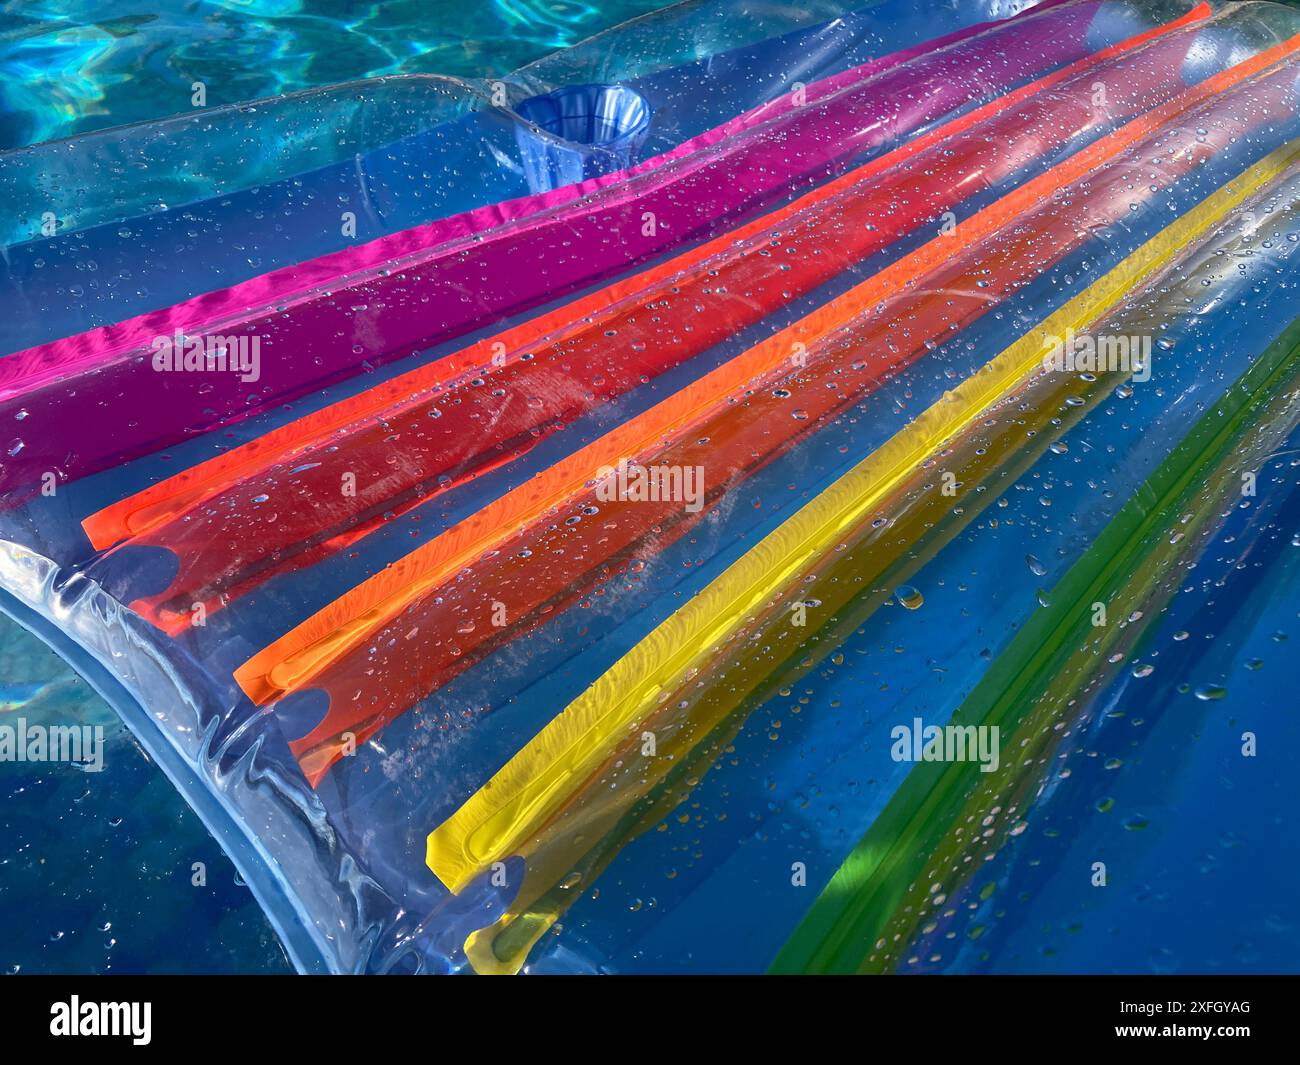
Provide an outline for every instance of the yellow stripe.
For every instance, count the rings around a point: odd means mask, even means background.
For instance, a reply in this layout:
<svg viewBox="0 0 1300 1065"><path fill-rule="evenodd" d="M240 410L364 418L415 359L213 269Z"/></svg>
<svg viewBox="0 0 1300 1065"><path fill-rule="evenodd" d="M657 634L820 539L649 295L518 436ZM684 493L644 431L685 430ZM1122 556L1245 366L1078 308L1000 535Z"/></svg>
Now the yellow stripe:
<svg viewBox="0 0 1300 1065"><path fill-rule="evenodd" d="M1045 336L1061 336L1100 317L1134 286L1168 264L1183 247L1203 235L1226 214L1300 158L1299 139L1274 152L1211 195L943 397L741 557L692 600L657 627L546 726L456 812L428 836L427 864L445 885L457 892L488 864L522 852L525 843L590 779L617 745L754 614L797 579L818 558L829 551L946 440L965 429L1042 364Z"/></svg>

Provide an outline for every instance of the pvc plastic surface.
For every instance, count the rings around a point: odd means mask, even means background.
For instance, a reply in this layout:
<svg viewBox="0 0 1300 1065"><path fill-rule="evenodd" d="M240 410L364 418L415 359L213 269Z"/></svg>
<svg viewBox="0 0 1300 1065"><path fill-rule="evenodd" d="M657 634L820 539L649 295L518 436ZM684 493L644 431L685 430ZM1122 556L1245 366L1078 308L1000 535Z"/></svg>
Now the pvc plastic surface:
<svg viewBox="0 0 1300 1065"><path fill-rule="evenodd" d="M0 581L4 608L58 649L101 689L227 848L305 972L896 970L947 948L922 913L934 861L956 869L944 890L980 909L982 884L959 870L989 863L1030 884L1012 800L1044 785L1039 761L1007 759L997 773L890 761L888 731L901 719L997 724L1042 759L1091 721L1175 615L1216 610L1212 588L1170 589L1228 527L1261 561L1225 626L1224 666L1296 592L1296 568L1274 541L1294 510L1295 467L1278 464L1300 426L1295 290L1300 165L1300 17L1276 5L1112 0L856 7L817 1L790 16L708 1L672 6L489 85L405 77L316 91L0 155L0 191L17 209L0 270L7 314L0 328ZM1051 367L1044 344L1064 336L1148 341L1147 354L1122 366ZM1231 515L1235 485L1260 469L1257 522ZM1126 622L1094 636L1081 619L1095 601ZM961 827L987 815L997 832L973 841ZM791 889L790 862L804 864L809 888Z"/></svg>

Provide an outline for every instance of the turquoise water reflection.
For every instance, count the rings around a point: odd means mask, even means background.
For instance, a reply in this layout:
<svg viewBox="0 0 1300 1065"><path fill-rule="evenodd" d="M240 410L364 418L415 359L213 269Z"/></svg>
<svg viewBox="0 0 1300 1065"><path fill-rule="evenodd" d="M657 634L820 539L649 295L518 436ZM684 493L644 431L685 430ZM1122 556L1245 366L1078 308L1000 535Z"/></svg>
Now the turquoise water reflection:
<svg viewBox="0 0 1300 1065"><path fill-rule="evenodd" d="M401 73L436 73L480 77L498 76L610 26L665 5L661 0L612 0L598 4L567 0L497 0L470 5L449 0L393 0L384 3L344 0L122 0L109 6L95 0L13 0L0 6L0 148L9 148L171 114L191 108L194 82L204 83L207 105L229 103L370 76Z"/></svg>

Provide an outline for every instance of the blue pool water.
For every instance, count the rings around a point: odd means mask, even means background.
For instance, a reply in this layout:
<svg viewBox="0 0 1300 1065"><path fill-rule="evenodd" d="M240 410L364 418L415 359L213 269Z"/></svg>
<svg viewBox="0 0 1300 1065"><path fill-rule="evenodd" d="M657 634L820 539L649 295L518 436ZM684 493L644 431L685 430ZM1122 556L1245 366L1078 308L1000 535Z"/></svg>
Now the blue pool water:
<svg viewBox="0 0 1300 1065"><path fill-rule="evenodd" d="M7 922L0 954L0 973L24 973L197 971L227 973L290 971L274 933L221 849L103 700L37 639L5 617L0 622L0 723L81 724L104 729L104 769L89 773L66 763L0 763L0 908L24 918Z"/></svg>
<svg viewBox="0 0 1300 1065"><path fill-rule="evenodd" d="M371 76L428 73L487 78L504 74L538 57L665 4L660 0L494 0L468 4L447 0L131 0L15 0L0 5L0 149L76 135L104 127L157 118L191 108L192 84L203 81L209 107Z"/></svg>

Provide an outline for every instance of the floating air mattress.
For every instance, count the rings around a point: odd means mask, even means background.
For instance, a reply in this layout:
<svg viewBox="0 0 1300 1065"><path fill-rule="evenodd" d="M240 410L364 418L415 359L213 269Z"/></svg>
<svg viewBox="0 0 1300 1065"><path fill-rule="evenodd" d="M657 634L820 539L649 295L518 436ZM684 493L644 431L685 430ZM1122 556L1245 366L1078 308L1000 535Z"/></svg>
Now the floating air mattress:
<svg viewBox="0 0 1300 1065"><path fill-rule="evenodd" d="M0 603L103 693L229 853L303 972L827 972L925 969L979 938L1002 885L1025 881L1025 827L1091 778L1057 769L1110 743L1119 703L1145 699L1151 716L1214 704L1258 633L1296 612L1300 529L1300 13L1275 4L1147 0L813 3L757 10L738 0L697 0L634 21L493 83L413 75L346 84L0 153L0 293ZM1250 710L1283 699L1285 676L1252 672Z"/></svg>

